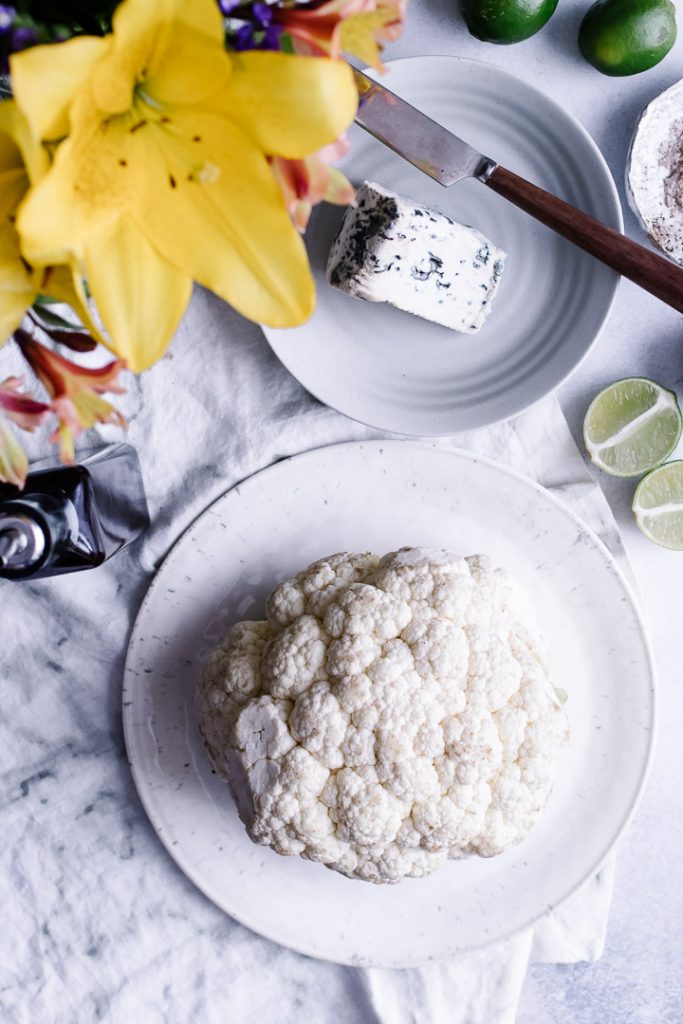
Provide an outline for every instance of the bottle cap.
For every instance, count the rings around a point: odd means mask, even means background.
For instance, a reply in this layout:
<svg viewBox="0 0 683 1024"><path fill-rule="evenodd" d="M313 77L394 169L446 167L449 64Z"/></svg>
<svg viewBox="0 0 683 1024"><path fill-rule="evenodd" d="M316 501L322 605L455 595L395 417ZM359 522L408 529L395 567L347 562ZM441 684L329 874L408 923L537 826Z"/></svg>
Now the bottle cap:
<svg viewBox="0 0 683 1024"><path fill-rule="evenodd" d="M0 515L0 571L21 571L29 568L41 559L44 553L46 545L46 537L38 522L29 516L21 513L8 512Z"/></svg>

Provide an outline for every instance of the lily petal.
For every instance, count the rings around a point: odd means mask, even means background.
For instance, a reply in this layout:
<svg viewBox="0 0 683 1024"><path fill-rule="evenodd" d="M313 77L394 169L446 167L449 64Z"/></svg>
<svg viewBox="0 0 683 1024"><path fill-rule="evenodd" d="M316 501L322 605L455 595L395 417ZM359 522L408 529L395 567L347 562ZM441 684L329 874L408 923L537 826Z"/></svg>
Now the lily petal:
<svg viewBox="0 0 683 1024"><path fill-rule="evenodd" d="M0 416L0 482L6 483L23 489L28 471L28 460L16 437L2 416Z"/></svg>
<svg viewBox="0 0 683 1024"><path fill-rule="evenodd" d="M327 202L338 205L349 205L355 202L356 194L356 190L346 176L338 168L329 167L329 178L327 190L323 198Z"/></svg>
<svg viewBox="0 0 683 1024"><path fill-rule="evenodd" d="M58 443L61 460L66 463L73 463L75 456L74 438L97 424L115 424L125 429L127 425L125 418L107 401L94 392L83 391L71 397L61 395L52 402L52 409L58 418L58 426L49 439L53 443Z"/></svg>
<svg viewBox="0 0 683 1024"><path fill-rule="evenodd" d="M176 24L185 29L202 34L211 41L224 46L224 32L223 19L218 4L213 0L194 0L190 3L185 0L155 0L155 4L150 4L148 0L123 0L116 9L113 19L114 36L119 39L122 47L127 48L134 47L139 39L170 24Z"/></svg>
<svg viewBox="0 0 683 1024"><path fill-rule="evenodd" d="M163 148L153 140L147 155L146 189L139 193L133 216L162 256L195 280L217 293L250 319L281 327L302 323L313 310L315 294L305 249L287 214L284 201L267 161L239 126L218 115L176 110L171 125L165 125Z"/></svg>
<svg viewBox="0 0 683 1024"><path fill-rule="evenodd" d="M116 393L124 393L125 389L117 383L118 374L125 368L125 362L119 358L102 367L94 368L79 366L43 345L30 336L27 331L20 329L16 334L16 342L38 378L53 399L65 395L72 397L82 390L91 390L97 393L111 392Z"/></svg>
<svg viewBox="0 0 683 1024"><path fill-rule="evenodd" d="M340 38L340 25L342 20L358 12L374 10L376 0L326 0L328 1L312 8L297 5L283 9L276 8L275 19L292 37L297 52L308 54L326 54L337 60L341 55Z"/></svg>
<svg viewBox="0 0 683 1024"><path fill-rule="evenodd" d="M139 154L140 147L137 134L130 131L134 119L130 116L102 120L85 90L73 103L74 132L58 149L52 167L46 177L31 189L18 211L17 226L24 255L33 266L48 266L82 259L86 239L110 223L130 205L136 192L143 186L146 168Z"/></svg>
<svg viewBox="0 0 683 1024"><path fill-rule="evenodd" d="M170 97L184 103L197 102L224 84L231 71L231 62L224 48L224 33L221 15L216 0L161 0L125 0L117 7L113 20L112 51L96 70L93 79L93 96L101 110L115 113L127 110L131 102L132 85L139 84L141 90L164 102Z"/></svg>
<svg viewBox="0 0 683 1024"><path fill-rule="evenodd" d="M289 160L279 157L273 158L272 163L273 172L283 193L290 216L297 229L302 233L306 230L313 206L324 200L337 205L348 205L355 200L356 190L341 171L329 165L327 158L336 153L335 147L329 146L319 152L301 160Z"/></svg>
<svg viewBox="0 0 683 1024"><path fill-rule="evenodd" d="M340 160L348 154L351 148L351 144L347 134L344 133L331 143L321 149L317 155L324 161L329 164L333 163Z"/></svg>
<svg viewBox="0 0 683 1024"><path fill-rule="evenodd" d="M9 166L23 167L28 179L26 185L36 182L44 176L49 168L49 157L43 146L33 137L28 121L14 100L0 101L0 136L4 141L2 145L3 152L0 158L0 165L4 168ZM6 162L7 158L6 150L9 139L13 143L14 153L10 164Z"/></svg>
<svg viewBox="0 0 683 1024"><path fill-rule="evenodd" d="M110 339L104 343L116 354L124 359L133 372L142 372L162 356L168 346L189 303L192 289L192 278L162 258L135 224L128 217L121 217L88 240L85 251L88 285Z"/></svg>
<svg viewBox="0 0 683 1024"><path fill-rule="evenodd" d="M8 340L21 322L27 309L34 301L36 293L31 284L29 276L22 277L20 269L13 270L8 258L8 250L5 237L0 234L0 347Z"/></svg>
<svg viewBox="0 0 683 1024"><path fill-rule="evenodd" d="M272 163L273 172L282 192L291 219L298 231L303 233L306 229L312 210L312 202L308 199L310 184L306 160L292 160L279 157L274 157Z"/></svg>
<svg viewBox="0 0 683 1024"><path fill-rule="evenodd" d="M350 17L342 22L340 32L340 46L342 51L353 56L380 71L384 70L381 60L380 51L377 40L385 38L388 32L388 26L395 27L400 20L398 6L379 9L375 11L357 14Z"/></svg>
<svg viewBox="0 0 683 1024"><path fill-rule="evenodd" d="M64 42L31 48L11 56L10 63L13 91L18 104L27 119L34 138L41 140L57 140L67 135L69 130L68 110L73 98L87 80L95 64L109 49L110 43L108 39L88 36L79 36Z"/></svg>
<svg viewBox="0 0 683 1024"><path fill-rule="evenodd" d="M41 277L39 291L43 294L70 307L76 314L90 335L99 342L106 345L107 341L94 319L89 304L82 275L74 266L64 264L44 268Z"/></svg>
<svg viewBox="0 0 683 1024"><path fill-rule="evenodd" d="M94 369L78 366L36 341L22 328L15 333L15 340L38 378L52 398L51 408L56 414L60 425L50 439L59 443L62 460L71 463L74 457L74 438L84 430L89 429L97 423L112 423L126 427L125 417L107 401L100 397L103 392L123 393L124 389L118 383L118 375L125 365L124 361L118 359L100 368Z"/></svg>
<svg viewBox="0 0 683 1024"><path fill-rule="evenodd" d="M252 51L235 57L235 70L220 105L240 125L266 153L292 158L301 158L334 141L352 122L358 105L358 96L350 67L343 62L322 58L296 58L288 54Z"/></svg>
<svg viewBox="0 0 683 1024"><path fill-rule="evenodd" d="M188 103L201 103L213 95L225 89L232 74L233 64L225 49L223 40L212 42L204 34L188 28L178 21L173 27L172 33L162 57L148 70L142 91L161 104ZM216 7L212 0L211 6Z"/></svg>
<svg viewBox="0 0 683 1024"><path fill-rule="evenodd" d="M27 308L34 302L36 290L32 274L22 259L19 244L19 240L13 223L16 209L26 189L28 181L23 169L0 171L0 346L8 339L21 321ZM6 155L2 144L8 137L0 135L0 161Z"/></svg>
<svg viewBox="0 0 683 1024"><path fill-rule="evenodd" d="M28 186L28 182L21 153L13 135L15 106L12 100L0 101L0 173L21 172L26 180L24 188Z"/></svg>
<svg viewBox="0 0 683 1024"><path fill-rule="evenodd" d="M384 70L381 63L378 43L398 39L402 31L406 5L406 0L328 0L316 6L297 6L276 9L275 19L292 37L296 51L300 53L328 54L335 59L346 53L356 56L380 70Z"/></svg>
<svg viewBox="0 0 683 1024"><path fill-rule="evenodd" d="M385 22L381 30L377 34L377 39L386 42L392 42L396 41L401 37L403 30L407 7L407 0L377 0L377 5L378 9L390 8L393 13L392 19Z"/></svg>
<svg viewBox="0 0 683 1024"><path fill-rule="evenodd" d="M28 395L20 393L21 379L16 377L10 377L0 384L0 410L21 429L31 432L41 425L49 414L50 407L44 403L36 401Z"/></svg>
<svg viewBox="0 0 683 1024"><path fill-rule="evenodd" d="M318 203L325 197L328 190L330 178L330 167L316 154L301 160L286 160L282 158L274 158L272 166L277 180L282 190L290 216L297 229L301 232L305 231L314 205Z"/></svg>
<svg viewBox="0 0 683 1024"><path fill-rule="evenodd" d="M13 101L0 101L0 345L6 341L20 323L27 308L33 303L36 293L37 276L24 261L15 224L18 208L29 186L29 179L17 136L25 132L24 141L28 149L39 149L31 145L25 120Z"/></svg>

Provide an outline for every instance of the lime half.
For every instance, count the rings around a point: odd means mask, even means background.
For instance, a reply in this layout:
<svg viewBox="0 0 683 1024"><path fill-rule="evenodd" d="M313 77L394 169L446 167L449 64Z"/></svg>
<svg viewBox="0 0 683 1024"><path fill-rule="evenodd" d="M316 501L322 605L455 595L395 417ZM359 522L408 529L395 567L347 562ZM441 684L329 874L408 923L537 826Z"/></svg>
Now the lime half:
<svg viewBox="0 0 683 1024"><path fill-rule="evenodd" d="M633 509L638 526L647 537L661 546L672 549L683 550L683 461L674 461L658 468L646 476L637 487L634 498Z"/></svg>
<svg viewBox="0 0 683 1024"><path fill-rule="evenodd" d="M681 436L683 419L675 394L646 378L630 378L618 381L599 393L590 405L584 421L584 437L587 450L594 464L611 475L625 477L640 475L658 466L668 458L675 449Z"/></svg>

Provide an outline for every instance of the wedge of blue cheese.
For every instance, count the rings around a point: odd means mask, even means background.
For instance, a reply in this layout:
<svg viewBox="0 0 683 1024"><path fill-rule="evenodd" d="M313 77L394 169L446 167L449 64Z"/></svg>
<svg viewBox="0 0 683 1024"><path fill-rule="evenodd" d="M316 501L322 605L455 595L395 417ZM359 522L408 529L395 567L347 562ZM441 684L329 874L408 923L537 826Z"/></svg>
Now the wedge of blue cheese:
<svg viewBox="0 0 683 1024"><path fill-rule="evenodd" d="M356 205L348 208L328 258L327 279L332 286L363 300L386 303L459 332L471 334L479 331L490 313L504 268L506 254L478 231L367 180L358 190Z"/></svg>

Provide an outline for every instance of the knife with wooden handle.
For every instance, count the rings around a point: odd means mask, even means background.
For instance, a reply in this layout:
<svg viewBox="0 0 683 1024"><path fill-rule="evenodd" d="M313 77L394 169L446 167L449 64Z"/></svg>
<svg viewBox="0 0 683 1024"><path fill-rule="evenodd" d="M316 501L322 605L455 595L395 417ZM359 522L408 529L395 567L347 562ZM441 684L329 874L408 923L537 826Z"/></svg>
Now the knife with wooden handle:
<svg viewBox="0 0 683 1024"><path fill-rule="evenodd" d="M474 178L580 248L683 314L683 268L630 239L566 202L503 167L482 154L432 119L360 71L353 69L359 96L356 123L384 144L442 185L448 187L468 177Z"/></svg>

